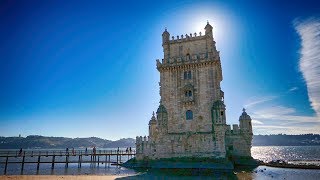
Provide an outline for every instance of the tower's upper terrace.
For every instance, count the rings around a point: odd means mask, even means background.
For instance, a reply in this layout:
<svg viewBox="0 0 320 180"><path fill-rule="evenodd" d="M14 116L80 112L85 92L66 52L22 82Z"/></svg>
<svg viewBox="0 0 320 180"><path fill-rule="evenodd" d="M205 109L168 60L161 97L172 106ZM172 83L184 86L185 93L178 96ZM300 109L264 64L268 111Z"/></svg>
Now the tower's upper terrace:
<svg viewBox="0 0 320 180"><path fill-rule="evenodd" d="M157 59L157 64L158 68L161 66L172 66L181 64L198 63L196 62L210 61L219 60L219 53L216 49L215 42L213 38L212 27L208 22L204 29L205 29L205 33L203 34L200 32L199 34L193 33L177 36L172 36L170 40L170 34L166 28L162 35L162 43L164 54L164 58L161 62Z"/></svg>

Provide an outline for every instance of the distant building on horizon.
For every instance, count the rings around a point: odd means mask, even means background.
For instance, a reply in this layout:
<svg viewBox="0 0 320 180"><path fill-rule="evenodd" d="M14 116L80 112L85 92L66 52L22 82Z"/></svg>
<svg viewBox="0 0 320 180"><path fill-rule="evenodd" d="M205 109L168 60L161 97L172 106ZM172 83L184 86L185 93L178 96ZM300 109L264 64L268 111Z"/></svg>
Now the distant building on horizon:
<svg viewBox="0 0 320 180"><path fill-rule="evenodd" d="M216 48L211 26L208 22L205 28L205 34L187 34L170 38L169 33L166 28L162 35L162 44L164 53L164 57L161 61L157 60L157 68L160 73L160 94L161 98L159 107L149 122L149 136L136 136L136 160L184 157L208 157L213 158L240 157L251 157L252 129L251 119L244 109L242 114L239 119L240 125L235 124L231 126L226 124L226 107L224 103L224 93L221 89L220 84L223 78L219 53Z"/></svg>

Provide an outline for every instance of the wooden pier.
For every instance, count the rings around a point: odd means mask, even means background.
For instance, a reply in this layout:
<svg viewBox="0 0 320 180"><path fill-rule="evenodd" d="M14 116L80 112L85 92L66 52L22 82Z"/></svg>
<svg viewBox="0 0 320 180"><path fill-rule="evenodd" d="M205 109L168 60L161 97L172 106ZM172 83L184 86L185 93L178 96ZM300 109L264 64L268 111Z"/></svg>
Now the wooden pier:
<svg viewBox="0 0 320 180"><path fill-rule="evenodd" d="M104 164L106 167L112 165L120 165L123 163L124 157L128 160L135 156L135 151L111 150L98 150L94 153L93 151L84 151L80 150L74 151L64 151L23 151L22 152L16 151L6 151L8 152L0 151L0 158L6 160L4 161L0 160L0 164L5 164L4 169L4 174L8 173L7 172L8 165L13 163L17 164L21 164L21 174L23 174L24 166L26 163L30 163L37 164L37 172L39 169L41 164L46 163L51 165L51 169L55 169L55 164L60 163L64 163L67 169L70 163L74 163L78 164L78 168L82 168L81 167L83 163L89 163L95 165ZM26 158L32 158L37 160L28 161ZM83 160L83 156L87 158L87 160ZM21 159L21 161L17 161L17 157ZM70 157L73 157L73 160L70 160ZM46 160L41 160L45 157ZM56 159L59 158L59 160Z"/></svg>

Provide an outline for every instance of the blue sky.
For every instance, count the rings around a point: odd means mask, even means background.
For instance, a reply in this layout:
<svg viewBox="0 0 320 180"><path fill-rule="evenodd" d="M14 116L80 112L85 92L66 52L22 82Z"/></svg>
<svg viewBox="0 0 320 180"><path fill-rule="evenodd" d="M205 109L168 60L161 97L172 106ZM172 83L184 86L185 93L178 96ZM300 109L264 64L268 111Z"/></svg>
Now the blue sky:
<svg viewBox="0 0 320 180"><path fill-rule="evenodd" d="M92 136L113 139L147 134L147 124L153 111L157 109L159 102L159 74L156 69L155 60L163 58L161 43L161 34L166 26L172 36L202 31L208 19L213 26L213 32L217 47L220 52L224 79L222 83L227 107L227 124L237 124L242 107L246 107L253 120L254 134L268 134L283 133L292 134L320 132L320 61L319 53L320 15L320 4L315 1L288 2L268 1L100 1L37 1L33 0L25 1L1 0L0 8L0 136L11 136L36 134L50 136L87 137Z"/></svg>

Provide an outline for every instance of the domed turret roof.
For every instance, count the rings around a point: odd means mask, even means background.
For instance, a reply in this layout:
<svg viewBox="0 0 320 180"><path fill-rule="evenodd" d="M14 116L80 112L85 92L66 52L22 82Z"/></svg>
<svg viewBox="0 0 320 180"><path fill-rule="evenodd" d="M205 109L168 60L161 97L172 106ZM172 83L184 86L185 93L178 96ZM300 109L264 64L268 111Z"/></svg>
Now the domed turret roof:
<svg viewBox="0 0 320 180"><path fill-rule="evenodd" d="M251 117L246 113L245 108L243 108L243 112L239 118L239 120L251 120Z"/></svg>
<svg viewBox="0 0 320 180"><path fill-rule="evenodd" d="M165 31L161 34L164 35L170 35L168 31L167 32L167 28L165 28Z"/></svg>
<svg viewBox="0 0 320 180"><path fill-rule="evenodd" d="M154 111L151 119L149 122L149 125L158 123L156 121L155 115Z"/></svg>
<svg viewBox="0 0 320 180"><path fill-rule="evenodd" d="M209 23L207 20L207 26L206 24L205 29L212 29L213 28Z"/></svg>
<svg viewBox="0 0 320 180"><path fill-rule="evenodd" d="M160 113L167 113L166 108L165 109L164 105L160 104L157 110L157 114Z"/></svg>

